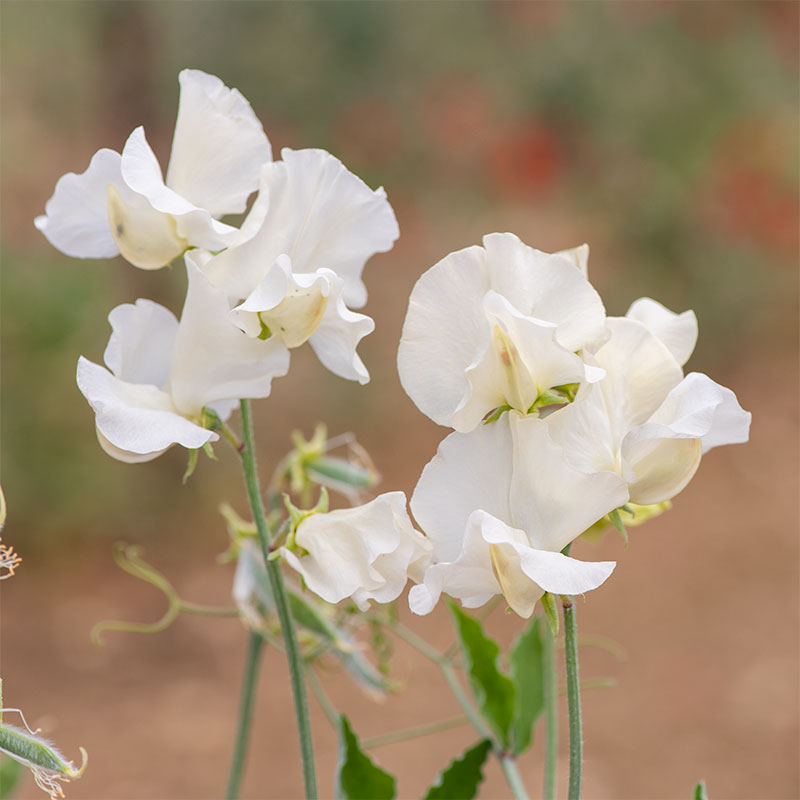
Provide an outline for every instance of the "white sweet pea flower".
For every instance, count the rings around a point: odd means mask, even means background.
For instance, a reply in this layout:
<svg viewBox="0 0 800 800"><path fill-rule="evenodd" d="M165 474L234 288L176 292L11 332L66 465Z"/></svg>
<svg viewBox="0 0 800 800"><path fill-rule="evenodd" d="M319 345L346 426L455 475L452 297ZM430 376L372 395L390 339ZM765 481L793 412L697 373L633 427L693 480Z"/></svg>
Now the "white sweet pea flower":
<svg viewBox="0 0 800 800"><path fill-rule="evenodd" d="M457 598L467 607L477 607L500 593L519 616L529 617L542 593L577 594L596 588L612 573L614 562L587 563L562 555L560 551L605 514L625 503L628 498L625 482L609 471L587 475L569 466L561 449L550 438L545 421L509 412L493 423L481 426L467 434L453 433L441 443L433 460L425 467L411 500L411 511L433 545L432 561L425 573L423 583L410 589L409 602L413 612L426 615L434 608L442 592Z"/></svg>
<svg viewBox="0 0 800 800"><path fill-rule="evenodd" d="M224 289L232 300L239 325L251 336L275 336L289 349L308 341L324 365L336 374L365 384L369 379L367 371L355 350L359 340L375 328L371 318L349 310L365 305L367 292L360 276L366 262L373 254L390 250L399 233L397 223L383 189L373 191L331 154L317 149L297 150L283 149L282 161L269 163L262 168L259 195L242 228L237 243L224 252L202 260L202 269L214 284Z"/></svg>
<svg viewBox="0 0 800 800"><path fill-rule="evenodd" d="M225 420L241 399L268 396L272 378L287 373L289 356L277 341L252 340L233 324L225 294L211 285L194 265L187 260L189 287L180 323L169 310L147 299L119 306L108 315L113 331L103 357L108 369L80 357L77 372L77 384L95 412L97 433L101 445L112 457L131 463L152 460L175 443L193 449L218 439L218 435L202 426L204 407L209 407Z"/></svg>
<svg viewBox="0 0 800 800"><path fill-rule="evenodd" d="M694 350L698 335L698 324L694 311L690 310L677 314L651 298L644 297L634 301L626 313L625 317L640 322L665 345L680 366L685 365Z"/></svg>
<svg viewBox="0 0 800 800"><path fill-rule="evenodd" d="M683 357L693 344L694 316L675 315L650 301L634 311L647 317L648 324L627 318L609 318L610 339L594 356L597 365L606 370L606 377L597 384L581 386L574 402L550 415L546 420L552 436L563 448L572 466L588 473L604 470L614 471L628 483L631 501L645 506L669 500L684 488L694 475L703 453L715 446L747 441L751 415L741 409L734 393L699 372L685 376L673 353Z"/></svg>
<svg viewBox="0 0 800 800"><path fill-rule="evenodd" d="M606 338L604 306L582 272L589 248L578 248L570 254L547 254L526 245L511 233L485 235L482 247L474 246L450 254L423 274L412 291L398 353L398 368L403 387L422 412L438 423L465 432L473 429L487 413L504 404L524 413L529 411L540 395L555 386L599 378L603 372L587 366L577 352L602 342Z"/></svg>
<svg viewBox="0 0 800 800"><path fill-rule="evenodd" d="M229 245L238 230L217 220L221 215L244 212L249 195L258 187L259 167L271 159L271 146L249 104L237 90L228 88L216 77L191 68L180 72L180 103L166 180L140 126L129 136L121 154L109 149L98 150L84 174L69 173L60 179L43 215L36 218L35 224L55 247L71 257L106 258L120 254L135 266L148 270L163 267L191 247L219 250Z"/></svg>
<svg viewBox="0 0 800 800"><path fill-rule="evenodd" d="M301 557L286 548L281 548L281 553L291 567L301 574L308 588L330 603L336 603L350 596L363 611L368 608L368 600L387 603L397 598L403 590L409 575L415 580L420 580L430 552L430 544L412 525L407 513L405 495L401 491L381 494L369 503L357 507L312 514L299 523L294 542L306 552Z"/></svg>

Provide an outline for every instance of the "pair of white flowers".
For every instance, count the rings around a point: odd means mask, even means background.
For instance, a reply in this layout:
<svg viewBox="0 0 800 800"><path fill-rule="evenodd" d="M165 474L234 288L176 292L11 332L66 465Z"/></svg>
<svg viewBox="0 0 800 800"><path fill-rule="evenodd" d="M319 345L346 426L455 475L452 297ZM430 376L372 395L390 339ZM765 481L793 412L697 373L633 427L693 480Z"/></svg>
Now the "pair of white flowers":
<svg viewBox="0 0 800 800"><path fill-rule="evenodd" d="M365 383L370 377L355 348L374 327L372 319L352 310L366 304L366 289L360 277L365 263L374 253L389 251L400 232L383 189L372 190L325 150L282 150L281 161L273 161L269 141L246 99L216 78L195 69L180 73L180 103L166 181L141 127L132 132L121 153L100 149L84 173L63 175L36 225L55 246L70 256L100 258L120 254L138 268L157 269L184 255L189 287L180 321L162 306L143 299L114 309L109 317L113 332L104 356L107 369L82 358L78 366L78 385L95 411L99 441L111 455L129 462L152 459L175 443L194 449L219 437L204 425L206 407L225 420L240 399L267 397L273 378L287 373L290 350L308 341L323 364L339 376ZM259 191L240 229L219 221L220 216L245 212L250 194Z"/></svg>
<svg viewBox="0 0 800 800"><path fill-rule="evenodd" d="M400 509L397 493L382 496L363 508L336 512L336 529L313 517L299 526L297 542L309 553L302 558L286 554L313 590L332 602L350 595L363 604L368 596L380 601L400 594L404 568L415 584L408 597L413 612L431 612L443 592L474 608L500 593L515 612L527 618L544 592L575 595L599 587L614 570L614 562L586 563L559 552L598 520L626 504L655 505L674 497L693 477L703 453L717 445L747 441L750 419L731 392L698 372L684 376L682 368L694 349L698 327L693 311L675 314L650 298L639 299L622 318L607 318L601 300L586 278L588 247L550 255L530 248L512 234L490 234L478 245L450 254L424 274L413 289L397 358L402 384L417 406L437 423L455 428L423 471L409 504L424 538ZM382 527L380 548L370 549L374 530L390 523L376 516L381 502L393 509L394 539Z"/></svg>
<svg viewBox="0 0 800 800"><path fill-rule="evenodd" d="M409 505L424 535L413 528L402 492L389 492L362 506L306 516L294 532L295 550L282 548L285 561L304 576L307 587L332 603L351 596L358 605L395 600L411 577L410 605L417 614L430 612L444 592L475 608L500 593L515 612L528 617L542 593L577 594L598 587L612 573L613 562L585 563L559 552L598 520L629 502L648 506L670 499L690 481L704 452L717 445L747 441L750 418L730 391L700 373L682 374L698 335L694 312L675 314L649 298L636 301L623 318L609 318L587 275L588 247L552 254L536 251L509 233L486 235L482 244L450 254L422 275L412 292L397 359L402 385L419 408L437 423L455 428L423 471ZM289 350L308 341L327 369L363 384L370 379L355 346L374 327L371 319L352 310L367 302L361 271L372 254L389 250L398 236L397 222L382 189L373 191L324 150L286 150L273 162L269 142L247 101L216 78L194 69L180 73L180 105L166 181L140 127L131 134L121 153L99 150L84 173L63 176L37 225L57 248L74 257L108 257L120 253L135 266L155 270L183 254L188 274L188 291L181 318L147 299L115 308L109 317L113 332L104 355L106 368L80 358L77 383L95 412L98 438L108 453L127 462L150 460L175 443L195 449L219 438L208 423L209 410L224 421L241 399L267 397L273 378L288 372ZM250 194L259 193L239 229L219 221L220 216L245 212Z"/></svg>

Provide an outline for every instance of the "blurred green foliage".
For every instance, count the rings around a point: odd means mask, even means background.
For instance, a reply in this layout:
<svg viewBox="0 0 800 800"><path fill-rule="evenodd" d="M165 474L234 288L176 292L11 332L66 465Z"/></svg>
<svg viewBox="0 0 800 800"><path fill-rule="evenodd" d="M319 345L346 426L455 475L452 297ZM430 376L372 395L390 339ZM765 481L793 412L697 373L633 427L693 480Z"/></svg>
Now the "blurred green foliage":
<svg viewBox="0 0 800 800"><path fill-rule="evenodd" d="M147 295L179 311L185 278L178 266L169 276L140 273L124 264L77 262L53 250L31 227L61 173L84 170L92 153L102 145L119 149L134 126L143 123L165 166L176 108L178 71L187 65L214 73L249 98L276 148L314 146L328 148L372 185L385 185L407 236L374 277L405 289L391 301L404 307L410 282L446 251L476 243L485 232L510 229L543 250L591 242L590 273L612 313L623 313L632 299L647 293L677 310L694 307L701 322L700 347L690 367L716 372L767 340L794 342L798 206L796 5L791 3L258 2L6 2L2 3L2 146L3 476L11 515L30 537L84 529L134 537L160 532L191 505L207 513L206 477L199 473L179 498L155 491L164 474L181 475L184 455L172 452L148 468L110 463L94 442L90 411L74 386L74 366L80 352L99 362L108 333L105 317L113 305ZM327 396L331 432L356 425L357 396L340 382L305 376L293 391ZM365 342L374 379L393 370L395 342L381 340L384 365ZM266 435L289 446L283 414L293 395L289 390ZM381 306L366 307L381 327Z"/></svg>

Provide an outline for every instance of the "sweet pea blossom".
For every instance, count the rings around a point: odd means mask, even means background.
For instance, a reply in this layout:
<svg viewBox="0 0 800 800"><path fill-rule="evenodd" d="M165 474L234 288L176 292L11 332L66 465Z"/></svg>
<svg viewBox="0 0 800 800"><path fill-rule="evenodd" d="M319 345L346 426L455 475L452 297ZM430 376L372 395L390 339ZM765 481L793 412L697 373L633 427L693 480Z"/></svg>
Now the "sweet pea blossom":
<svg viewBox="0 0 800 800"><path fill-rule="evenodd" d="M368 608L370 599L380 603L387 603L399 597L410 575L414 580L420 580L430 552L430 544L413 526L408 516L404 492L384 493L365 505L322 513L314 513L302 520L296 529L295 542L305 553L299 556L285 547L280 550L289 565L301 574L308 588L328 602L336 603L350 596L363 611Z"/></svg>
<svg viewBox="0 0 800 800"><path fill-rule="evenodd" d="M574 402L547 417L546 423L554 440L562 446L571 465L587 473L611 469L627 482L631 502L647 506L667 501L683 489L694 475L703 453L716 446L747 441L751 415L741 408L733 392L702 374L693 372L684 377L681 367L691 354L698 330L693 312L677 315L648 298L634 302L626 318L608 318L611 337L593 356L595 364L607 372L597 384L581 386Z"/></svg>
<svg viewBox="0 0 800 800"><path fill-rule="evenodd" d="M376 253L389 251L399 234L396 219L382 188L373 191L331 154L319 149L292 150L284 148L281 161L271 162L262 168L259 194L243 226L237 243L224 252L197 262L212 282L226 291L233 304L238 325L250 336L276 337L288 348L295 348L308 341L323 364L337 375L366 384L369 374L356 352L358 341L375 328L371 319L350 309L364 306L367 294L361 276L366 261Z"/></svg>
<svg viewBox="0 0 800 800"><path fill-rule="evenodd" d="M604 305L584 275L589 248L585 246L561 253L549 254L533 249L510 233L485 235L482 247L474 246L449 254L420 277L411 294L398 353L398 369L403 387L420 410L436 422L467 433L490 411L503 405L526 413L548 389L570 383L597 380L603 372L586 365L577 352L599 345L606 337Z"/></svg>
<svg viewBox="0 0 800 800"><path fill-rule="evenodd" d="M615 566L613 562L582 562L559 552L600 518L627 501L627 485L616 475L608 471L587 475L569 466L562 449L551 440L545 420L510 412L466 434L455 432L442 441L433 460L425 467L411 499L412 513L433 545L432 558L421 583L410 590L409 603L413 612L426 615L433 609L443 592L461 600L464 607L478 607L499 593L519 616L529 617L542 593L579 594L603 584Z"/></svg>
<svg viewBox="0 0 800 800"><path fill-rule="evenodd" d="M166 180L141 126L135 129L126 142L121 154L107 148L97 152L83 174L67 173L58 182L54 193L46 205L46 214L35 219L35 224L55 247L71 257L106 258L120 254L133 265L145 269L159 269L192 247L221 250L238 234L238 230L217 220L223 215L244 212L249 195L257 188L260 167L271 160L271 147L261 125L245 98L236 90L227 88L218 78L198 70L186 69L179 74L180 90L179 108Z"/></svg>
<svg viewBox="0 0 800 800"><path fill-rule="evenodd" d="M113 331L103 357L108 369L80 357L77 371L77 384L95 412L97 435L103 449L117 459L131 463L151 460L176 443L192 449L217 440L219 435L203 426L205 408L210 408L224 421L242 398L268 397L272 378L287 373L289 355L277 342L249 338L232 323L225 294L211 285L201 272L187 259L189 281L187 295L180 322L162 305L143 299L116 307L108 316Z"/></svg>

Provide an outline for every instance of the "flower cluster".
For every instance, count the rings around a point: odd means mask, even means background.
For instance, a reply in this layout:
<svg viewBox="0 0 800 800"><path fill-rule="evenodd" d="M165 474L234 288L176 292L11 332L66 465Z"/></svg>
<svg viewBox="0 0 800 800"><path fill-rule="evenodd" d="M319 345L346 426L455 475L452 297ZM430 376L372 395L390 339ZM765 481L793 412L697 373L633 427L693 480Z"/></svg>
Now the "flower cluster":
<svg viewBox="0 0 800 800"><path fill-rule="evenodd" d="M78 363L77 382L95 412L98 438L105 451L128 463L150 460L175 443L194 450L218 439L217 429L241 400L269 396L272 379L287 374L291 350L308 341L322 363L337 375L366 384L370 377L355 348L375 326L371 318L355 311L368 299L361 275L365 262L375 253L389 251L400 232L383 189L372 190L323 149L282 150L281 160L273 160L270 143L252 109L241 93L202 71L186 69L180 73L180 102L166 180L141 127L133 131L120 153L105 148L97 152L84 173L63 175L36 225L55 247L76 258L105 258L119 254L136 267L153 271L183 256L188 274L188 290L180 320L162 306L144 299L115 308L108 317L113 331L104 355L105 368L82 357ZM223 215L248 213L238 229L220 220ZM247 212L249 196L258 194Z"/></svg>
<svg viewBox="0 0 800 800"><path fill-rule="evenodd" d="M415 532L396 493L384 495L361 509L310 517L296 529L303 556L283 551L313 591L333 602L350 595L362 605L368 597L382 602L400 595L402 568L415 583L408 597L413 612L430 613L443 592L474 608L501 594L514 612L528 618L544 593L574 595L599 587L614 570L614 562L582 562L561 552L592 525L624 508L660 509L690 481L704 452L718 445L747 441L750 421L732 392L699 373L682 374L698 336L694 312L675 314L648 297L636 301L622 318L607 317L602 301L587 278L588 246L551 254L532 249L511 233L486 235L482 244L450 254L422 275L412 292L398 353L401 384L420 410L436 422L454 428L422 472L409 506L425 537Z"/></svg>

